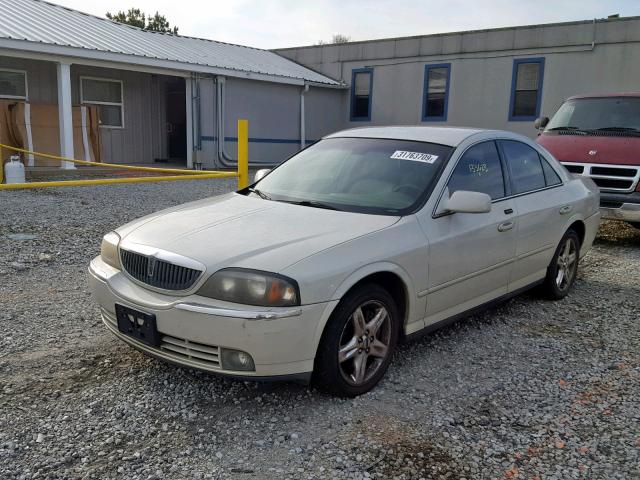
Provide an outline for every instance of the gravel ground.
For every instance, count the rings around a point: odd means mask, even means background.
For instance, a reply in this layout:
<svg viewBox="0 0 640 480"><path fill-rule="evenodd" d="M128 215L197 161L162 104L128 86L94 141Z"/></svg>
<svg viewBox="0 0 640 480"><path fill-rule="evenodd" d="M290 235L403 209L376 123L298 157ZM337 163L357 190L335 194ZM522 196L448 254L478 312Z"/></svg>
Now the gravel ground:
<svg viewBox="0 0 640 480"><path fill-rule="evenodd" d="M640 478L640 232L619 223L604 224L596 245L582 265L576 287L567 299L552 304L528 294L415 342L401 346L384 381L372 392L354 400L336 399L314 389L292 384L261 384L228 380L165 364L143 356L111 336L102 326L86 282L86 265L98 251L101 235L126 221L161 208L225 191L233 187L233 180L7 192L0 192L0 478L171 478L402 478L490 479Z"/></svg>

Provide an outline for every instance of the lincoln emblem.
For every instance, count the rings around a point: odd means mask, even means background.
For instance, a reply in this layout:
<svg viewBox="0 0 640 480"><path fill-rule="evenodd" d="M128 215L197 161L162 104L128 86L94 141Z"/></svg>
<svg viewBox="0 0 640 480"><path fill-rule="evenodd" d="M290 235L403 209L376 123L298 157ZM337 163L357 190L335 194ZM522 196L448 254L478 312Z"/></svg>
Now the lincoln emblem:
<svg viewBox="0 0 640 480"><path fill-rule="evenodd" d="M147 275L149 277L153 277L156 262L156 258L154 257L150 257L148 258Z"/></svg>

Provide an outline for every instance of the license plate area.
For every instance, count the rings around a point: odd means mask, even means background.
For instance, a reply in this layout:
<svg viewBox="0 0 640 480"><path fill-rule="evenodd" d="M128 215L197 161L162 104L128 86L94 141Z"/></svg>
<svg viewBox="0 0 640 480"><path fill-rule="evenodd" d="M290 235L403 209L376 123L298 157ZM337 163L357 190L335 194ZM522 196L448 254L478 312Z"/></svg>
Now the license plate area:
<svg viewBox="0 0 640 480"><path fill-rule="evenodd" d="M138 311L122 305L116 304L115 307L117 320L118 330L122 333L147 345L157 348L160 344L160 337L157 328L155 315Z"/></svg>

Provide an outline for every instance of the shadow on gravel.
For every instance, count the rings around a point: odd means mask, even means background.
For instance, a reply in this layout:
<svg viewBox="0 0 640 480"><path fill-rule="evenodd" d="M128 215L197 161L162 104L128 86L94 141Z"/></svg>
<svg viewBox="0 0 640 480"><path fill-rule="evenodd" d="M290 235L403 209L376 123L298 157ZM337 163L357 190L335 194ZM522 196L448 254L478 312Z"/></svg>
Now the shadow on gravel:
<svg viewBox="0 0 640 480"><path fill-rule="evenodd" d="M640 247L640 230L624 222L610 221L604 220L601 225L594 244L600 245L623 246Z"/></svg>

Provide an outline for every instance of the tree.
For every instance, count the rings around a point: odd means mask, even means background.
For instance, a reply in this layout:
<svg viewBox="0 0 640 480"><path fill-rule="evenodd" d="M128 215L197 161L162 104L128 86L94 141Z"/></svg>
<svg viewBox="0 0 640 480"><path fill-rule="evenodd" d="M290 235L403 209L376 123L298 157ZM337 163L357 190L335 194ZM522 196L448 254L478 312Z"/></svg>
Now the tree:
<svg viewBox="0 0 640 480"><path fill-rule="evenodd" d="M351 41L351 37L343 34L334 34L332 37L331 41L326 42L328 41L320 40L318 43L318 45L336 44L340 44L347 43Z"/></svg>
<svg viewBox="0 0 640 480"><path fill-rule="evenodd" d="M134 26L145 30L165 33L178 34L178 27L171 27L165 16L161 15L157 12L153 16L142 13L140 9L131 8L126 12L120 11L114 14L107 12L105 17L117 22Z"/></svg>

